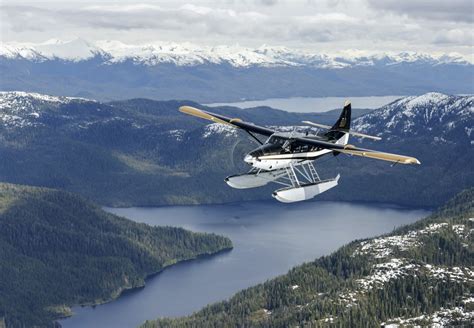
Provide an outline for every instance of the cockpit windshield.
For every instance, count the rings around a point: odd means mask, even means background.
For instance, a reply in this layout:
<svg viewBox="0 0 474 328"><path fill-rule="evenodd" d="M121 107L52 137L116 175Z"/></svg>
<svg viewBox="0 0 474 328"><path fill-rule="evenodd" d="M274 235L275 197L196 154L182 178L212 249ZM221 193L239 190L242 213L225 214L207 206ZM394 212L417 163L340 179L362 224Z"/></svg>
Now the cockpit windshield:
<svg viewBox="0 0 474 328"><path fill-rule="evenodd" d="M274 144L282 146L287 140L286 138L283 138L279 136L273 135L267 140L267 143Z"/></svg>

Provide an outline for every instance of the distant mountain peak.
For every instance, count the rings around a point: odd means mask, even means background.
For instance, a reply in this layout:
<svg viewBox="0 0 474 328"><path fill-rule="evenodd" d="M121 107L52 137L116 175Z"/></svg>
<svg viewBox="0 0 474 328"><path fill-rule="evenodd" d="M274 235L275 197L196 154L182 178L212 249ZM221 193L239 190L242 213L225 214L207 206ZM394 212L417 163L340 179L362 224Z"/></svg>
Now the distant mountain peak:
<svg viewBox="0 0 474 328"><path fill-rule="evenodd" d="M471 136L472 126L474 126L474 95L467 95L463 96L451 95L435 92L430 92L423 95L404 97L371 112L354 120L354 129L381 136L387 139L398 138L404 138L410 136L432 136L434 141L445 140L468 140L472 144L474 141L470 140L474 135Z"/></svg>

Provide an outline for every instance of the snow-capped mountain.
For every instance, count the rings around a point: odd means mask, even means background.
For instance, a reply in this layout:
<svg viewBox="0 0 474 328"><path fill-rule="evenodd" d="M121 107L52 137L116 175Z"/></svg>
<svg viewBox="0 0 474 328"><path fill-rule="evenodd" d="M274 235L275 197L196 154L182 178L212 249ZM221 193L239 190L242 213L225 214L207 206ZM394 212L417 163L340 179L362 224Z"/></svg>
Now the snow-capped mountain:
<svg viewBox="0 0 474 328"><path fill-rule="evenodd" d="M432 138L436 142L459 141L458 138L464 138L474 145L474 95L460 96L449 95L433 92L417 96L408 96L395 101L358 118L353 121L353 129L374 135L380 136L387 141L394 138L401 139L420 136ZM41 94L15 91L11 92L0 92L0 121L7 127L20 127L40 125L45 115L49 117L54 116L65 119L72 114L78 122L87 117L99 115L103 119L116 118L122 114L119 110L113 114L111 106L96 101L77 97L62 97ZM233 130L215 124L211 124L205 127L203 137L218 133L224 136L236 136ZM65 112L57 109L64 105L74 105L79 109L75 112ZM285 128L278 126L271 126L276 129ZM91 112L92 107L97 108Z"/></svg>
<svg viewBox="0 0 474 328"><path fill-rule="evenodd" d="M5 127L17 127L36 126L40 124L40 118L44 113L45 108L49 111L55 108L61 104L67 104L74 100L83 101L84 99L67 97L58 97L36 93L18 92L0 92L0 122L2 122Z"/></svg>
<svg viewBox="0 0 474 328"><path fill-rule="evenodd" d="M100 41L93 43L80 39L69 41L52 40L40 44L0 43L0 90L18 90L59 95L86 97L99 100L115 100L135 98L147 98L159 100L178 99L189 99L203 103L210 103L273 98L300 97L395 95L421 94L432 90L452 94L474 94L473 74L474 66L469 59L455 54L448 54L438 56L408 52L396 54L382 53L369 54L359 51L346 50L338 54L327 54L265 45L257 48L250 48L238 46L199 46L189 43L156 43L140 45L125 44L118 41Z"/></svg>
<svg viewBox="0 0 474 328"><path fill-rule="evenodd" d="M64 41L54 39L46 42L37 44L3 43L0 47L0 56L11 59L26 59L38 62L57 59L69 61L78 61L87 60L97 56L104 58L106 62L110 64L130 60L138 64L143 64L152 66L165 63L180 66L193 66L207 64L226 64L237 67L261 66L265 67L306 66L325 68L339 68L361 66L388 65L394 65L402 63L423 63L432 65L447 64L454 64L469 65L469 58L464 58L458 54L450 54L438 56L409 52L394 54L383 53L366 55L359 52L345 52L339 55L330 55L282 47L262 46L258 48L250 48L238 46L225 46L203 47L188 43L156 43L136 45L127 44L117 41L100 41L93 43L80 39Z"/></svg>
<svg viewBox="0 0 474 328"><path fill-rule="evenodd" d="M420 96L415 96L405 97L395 101L355 120L353 125L354 129L381 136L386 139L399 138L406 138L420 136L428 136L436 142L457 141L466 140L474 145L474 95L458 96L448 95L440 93L431 92Z"/></svg>
<svg viewBox="0 0 474 328"><path fill-rule="evenodd" d="M0 56L12 59L13 58L22 58L34 61L44 61L58 59L70 61L77 61L86 60L98 55L105 55L105 53L98 47L80 38L69 41L63 41L56 39L52 39L45 42L36 44L30 43L19 43L15 42L9 43L2 43L0 47Z"/></svg>

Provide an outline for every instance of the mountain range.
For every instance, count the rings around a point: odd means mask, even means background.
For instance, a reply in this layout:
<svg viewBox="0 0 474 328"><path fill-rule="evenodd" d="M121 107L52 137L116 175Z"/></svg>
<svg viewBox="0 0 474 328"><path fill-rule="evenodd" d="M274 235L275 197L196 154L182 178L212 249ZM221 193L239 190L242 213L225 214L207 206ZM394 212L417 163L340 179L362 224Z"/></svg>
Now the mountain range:
<svg viewBox="0 0 474 328"><path fill-rule="evenodd" d="M370 95L419 94L433 90L448 93L474 93L473 79L474 67L472 61L457 54L448 54L437 56L412 52L365 54L350 50L338 55L330 55L280 47L262 46L258 48L248 48L237 46L200 47L189 43L160 43L137 45L126 44L116 41L102 41L93 43L80 39L68 41L52 40L38 44L4 43L0 46L0 90L16 90L92 98L99 100L123 99L141 97L153 99L193 99L200 102L220 102L279 97L306 96L341 96L346 95L359 96Z"/></svg>
<svg viewBox="0 0 474 328"><path fill-rule="evenodd" d="M76 62L91 59L97 56L102 56L110 64L131 60L135 62L152 66L165 63L180 66L195 66L205 64L226 64L236 67L260 66L267 67L290 66L308 66L322 68L340 68L362 66L387 66L405 63L424 63L432 65L452 64L467 65L472 64L469 58L456 53L439 56L410 52L397 53L365 54L358 52L347 52L337 55L317 54L306 51L284 47L275 47L264 45L257 48L247 48L236 45L207 47L198 46L191 43L156 43L137 45L126 44L119 41L98 41L94 43L79 38L69 41L64 41L52 39L40 44L26 43L3 43L0 52L1 56L12 59L25 59L40 62L57 59Z"/></svg>
<svg viewBox="0 0 474 328"><path fill-rule="evenodd" d="M331 125L339 114L339 110L322 113L290 113L266 107L243 109L228 106L209 108L190 101L159 101L136 99L106 103L79 98L60 97L20 92L1 92L0 98L0 181L57 188L78 193L102 204L117 206L143 206L224 202L266 198L270 197L273 186L242 191L229 188L222 180L228 175L244 172L249 169L242 161L244 154L256 146L246 135L230 128L208 123L179 113L178 107L186 104L284 130L290 130L297 125L302 130L301 121L309 120ZM316 163L322 177L329 177L341 174L340 186L318 197L328 200L387 202L411 206L436 206L457 192L472 185L474 181L473 171L468 169L474 161L472 131L474 124L472 112L474 96L456 96L437 93L428 93L421 96L405 97L373 111L356 110L353 124L359 131L382 136L382 142L364 142L363 147L415 156L422 162L421 166L409 167L371 160L344 156L328 157ZM360 142L355 138L351 143Z"/></svg>

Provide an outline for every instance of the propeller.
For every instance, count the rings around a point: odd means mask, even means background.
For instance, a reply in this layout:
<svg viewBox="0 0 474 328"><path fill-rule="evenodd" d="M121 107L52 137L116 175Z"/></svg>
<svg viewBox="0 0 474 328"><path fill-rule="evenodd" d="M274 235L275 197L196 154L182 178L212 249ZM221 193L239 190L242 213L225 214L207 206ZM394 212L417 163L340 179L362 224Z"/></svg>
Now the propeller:
<svg viewBox="0 0 474 328"><path fill-rule="evenodd" d="M250 144L247 139L238 137L236 141L233 144L231 148L231 152L230 156L232 167L239 170L244 169L248 169L248 167L243 161L243 159L248 152L252 150L250 146L251 142ZM252 141L253 141L253 143L260 145L257 141L251 138L247 138Z"/></svg>

